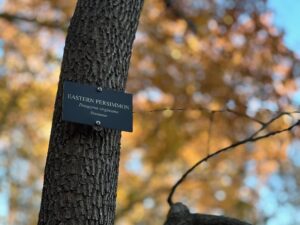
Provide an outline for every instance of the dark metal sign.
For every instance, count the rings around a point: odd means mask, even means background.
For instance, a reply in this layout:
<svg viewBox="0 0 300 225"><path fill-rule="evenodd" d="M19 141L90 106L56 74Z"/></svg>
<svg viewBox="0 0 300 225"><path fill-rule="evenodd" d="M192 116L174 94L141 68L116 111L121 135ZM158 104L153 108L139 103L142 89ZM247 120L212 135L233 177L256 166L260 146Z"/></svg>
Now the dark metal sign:
<svg viewBox="0 0 300 225"><path fill-rule="evenodd" d="M103 89L100 87L80 84L68 81L64 81L63 86L62 120L66 121L90 125L94 125L126 131L132 131L132 95L123 92L119 92L108 89Z"/></svg>

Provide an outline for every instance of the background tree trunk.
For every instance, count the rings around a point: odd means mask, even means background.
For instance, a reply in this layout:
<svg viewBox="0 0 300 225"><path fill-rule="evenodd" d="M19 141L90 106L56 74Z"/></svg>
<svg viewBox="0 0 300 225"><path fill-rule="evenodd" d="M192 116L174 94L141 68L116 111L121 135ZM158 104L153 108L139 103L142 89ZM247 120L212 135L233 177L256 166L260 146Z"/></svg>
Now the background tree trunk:
<svg viewBox="0 0 300 225"><path fill-rule="evenodd" d="M64 53L62 67L56 100L49 148L46 165L43 192L38 224L56 225L61 224L72 224L76 225L87 224L113 224L114 221L119 159L120 155L120 144L121 132L117 130L104 129L100 132L90 127L62 121L62 89L63 81L74 81L79 83L96 85L106 88L123 91L126 83L132 46L136 31L143 0L79 0L68 31Z"/></svg>

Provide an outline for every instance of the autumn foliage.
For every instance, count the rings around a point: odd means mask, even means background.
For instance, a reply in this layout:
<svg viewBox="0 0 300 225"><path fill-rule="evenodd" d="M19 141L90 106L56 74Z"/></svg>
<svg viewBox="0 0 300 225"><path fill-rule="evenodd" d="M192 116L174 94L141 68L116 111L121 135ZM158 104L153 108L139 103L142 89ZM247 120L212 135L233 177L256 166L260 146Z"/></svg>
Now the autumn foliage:
<svg viewBox="0 0 300 225"><path fill-rule="evenodd" d="M134 94L134 133L123 132L117 208L117 225L158 225L163 223L168 207L166 200L171 187L188 168L208 154L248 136L261 125L259 121L267 121L279 112L296 110L296 94L299 83L300 62L295 53L285 47L283 40L284 34L274 26L271 12L265 0L248 1L244 0L219 1L215 0L175 0L171 1L151 0L145 2L135 42L126 91ZM1 223L30 225L36 223L40 201L44 168L54 102L60 69L66 29L76 1L5 0L0 8L0 194L1 203L8 212L0 213ZM206 162L197 168L179 188L173 199L183 202L196 212L219 214L224 214L257 224L266 224L281 213L279 203L290 208L289 214L300 208L299 187L299 155L295 161L296 147L299 142L299 127L289 132L254 143L249 143ZM268 127L268 131L285 128L298 119L296 115L282 117ZM264 201L267 192L269 202ZM273 208L266 204L275 204Z"/></svg>

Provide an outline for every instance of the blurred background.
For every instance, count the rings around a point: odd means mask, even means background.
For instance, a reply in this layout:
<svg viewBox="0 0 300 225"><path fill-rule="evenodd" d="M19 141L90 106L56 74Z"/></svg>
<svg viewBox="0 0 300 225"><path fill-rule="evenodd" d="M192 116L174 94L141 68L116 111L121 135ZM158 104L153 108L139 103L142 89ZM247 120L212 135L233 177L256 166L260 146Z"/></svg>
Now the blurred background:
<svg viewBox="0 0 300 225"><path fill-rule="evenodd" d="M293 111L298 109L300 104L300 0L146 0L144 6L134 46L126 92L134 93L134 133L123 132L120 169L116 225L162 225L168 209L166 199L171 187L186 170L208 153L249 136L260 124L246 117L250 116L262 121L270 120L278 111ZM0 225L31 225L36 224L40 203L44 168L51 126L51 120L67 27L75 6L76 0L0 0ZM260 225L295 225L300 223L300 129L296 128L289 132L245 145L212 159L195 170L177 191L174 200L184 202L195 212L232 216ZM276 121L267 131L281 129L290 125L296 117L284 116ZM146 112L167 107L188 109L183 111L170 111ZM210 110L218 110L228 108L240 113L210 113ZM207 110L192 110L196 108L204 108Z"/></svg>

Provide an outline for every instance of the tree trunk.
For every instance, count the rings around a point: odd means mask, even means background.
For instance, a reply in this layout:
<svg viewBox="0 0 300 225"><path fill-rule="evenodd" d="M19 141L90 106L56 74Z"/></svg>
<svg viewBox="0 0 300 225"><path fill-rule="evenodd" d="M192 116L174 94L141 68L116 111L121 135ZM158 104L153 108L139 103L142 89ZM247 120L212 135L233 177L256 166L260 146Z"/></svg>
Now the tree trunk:
<svg viewBox="0 0 300 225"><path fill-rule="evenodd" d="M57 225L73 224L78 225L86 224L109 225L114 223L119 160L121 131L103 128L100 132L91 127L62 121L62 93L63 81L72 81L84 84L90 84L121 91L125 89L133 41L135 36L143 0L79 0L69 28L65 46L62 67L56 100L45 172L43 192L38 224Z"/></svg>

